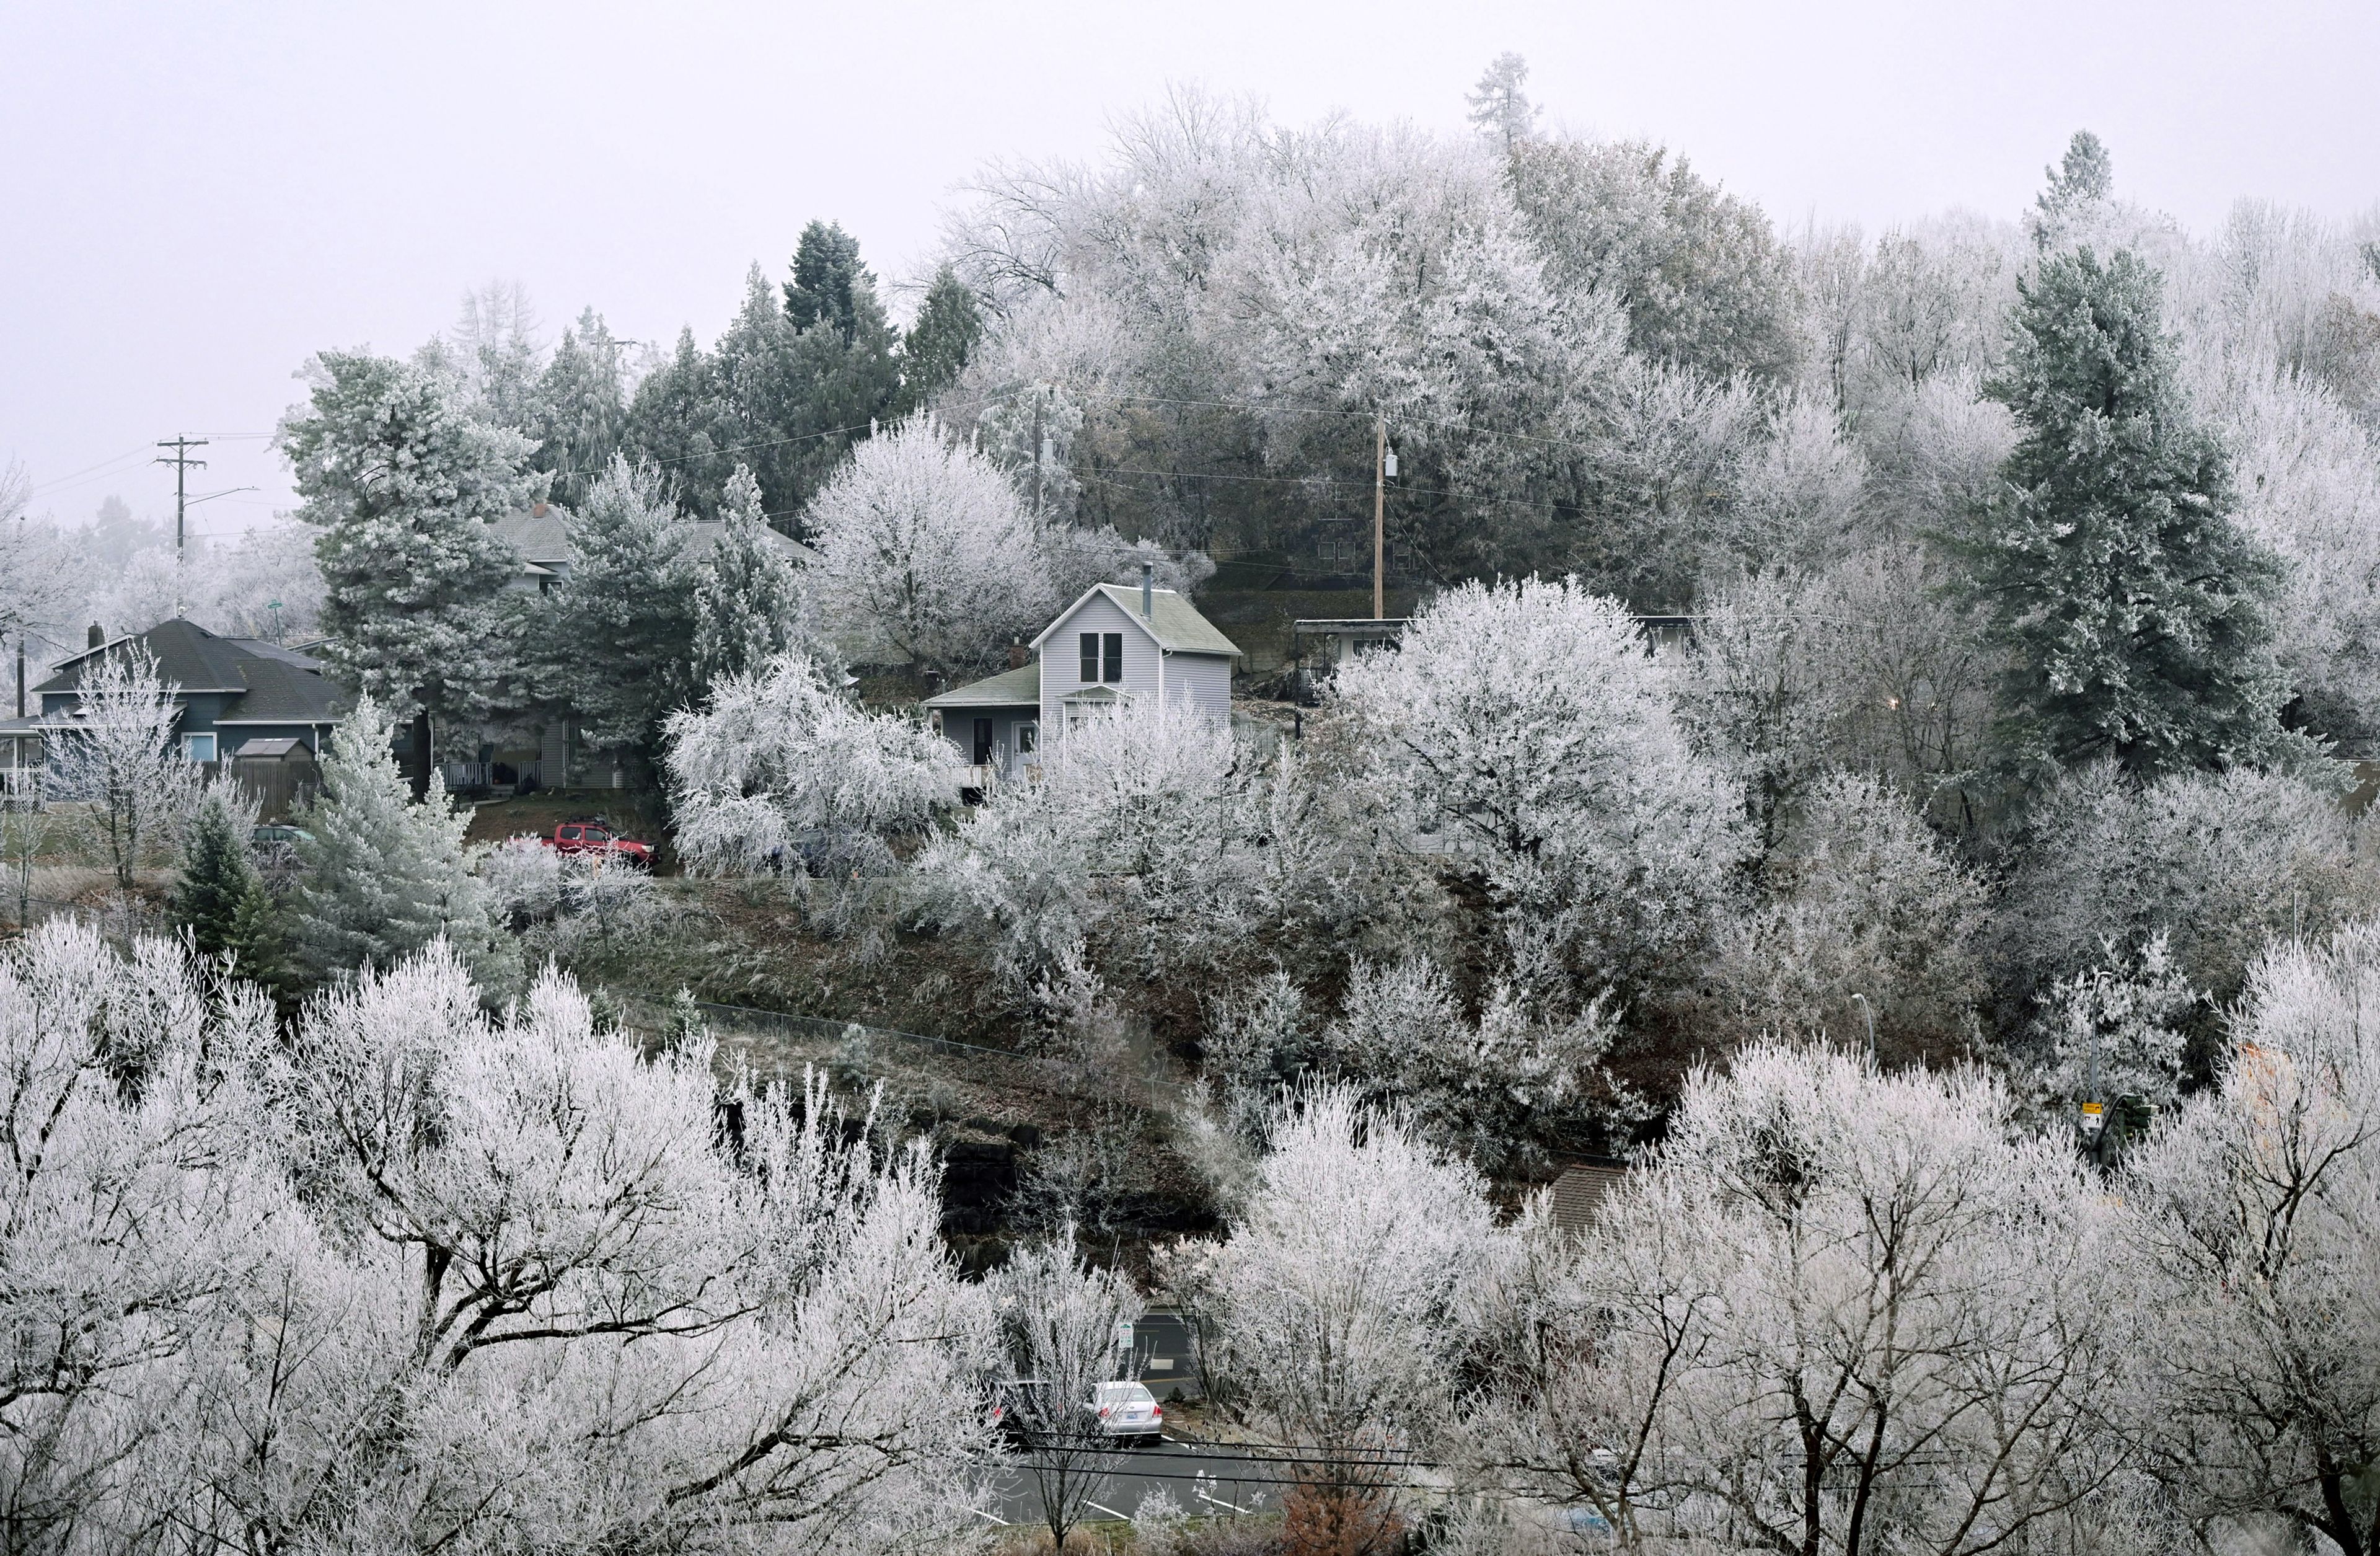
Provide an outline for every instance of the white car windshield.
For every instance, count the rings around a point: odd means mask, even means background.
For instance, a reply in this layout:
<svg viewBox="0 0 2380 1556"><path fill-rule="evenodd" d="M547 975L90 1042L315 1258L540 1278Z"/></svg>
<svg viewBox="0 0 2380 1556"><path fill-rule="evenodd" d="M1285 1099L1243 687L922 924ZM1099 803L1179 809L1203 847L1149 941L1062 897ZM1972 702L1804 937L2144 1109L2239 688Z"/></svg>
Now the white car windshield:
<svg viewBox="0 0 2380 1556"><path fill-rule="evenodd" d="M1096 1394L1097 1403L1105 1404L1154 1403L1154 1395L1143 1385L1136 1382L1111 1382L1099 1385Z"/></svg>

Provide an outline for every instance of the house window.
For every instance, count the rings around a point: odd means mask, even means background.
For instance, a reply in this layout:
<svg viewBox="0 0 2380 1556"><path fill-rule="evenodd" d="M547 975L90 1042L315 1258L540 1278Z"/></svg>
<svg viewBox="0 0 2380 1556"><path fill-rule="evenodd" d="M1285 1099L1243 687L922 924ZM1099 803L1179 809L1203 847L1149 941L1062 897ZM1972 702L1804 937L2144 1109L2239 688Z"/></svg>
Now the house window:
<svg viewBox="0 0 2380 1556"><path fill-rule="evenodd" d="M993 747L993 721L988 717L978 717L972 720L972 761L978 766L991 761Z"/></svg>
<svg viewBox="0 0 2380 1556"><path fill-rule="evenodd" d="M1085 684L1096 684L1099 679L1099 634L1087 632L1079 635L1080 661L1080 681Z"/></svg>
<svg viewBox="0 0 2380 1556"><path fill-rule="evenodd" d="M212 763L217 760L217 737L213 733L186 735L183 738L185 755L188 760L198 763Z"/></svg>
<svg viewBox="0 0 2380 1556"><path fill-rule="evenodd" d="M1036 751L1038 745L1038 723L1023 723L1016 726L1015 735L1016 749L1019 755L1031 755Z"/></svg>
<svg viewBox="0 0 2380 1556"><path fill-rule="evenodd" d="M1122 633L1109 633L1102 636L1102 673L1099 678L1102 682L1120 684L1123 679L1123 640Z"/></svg>

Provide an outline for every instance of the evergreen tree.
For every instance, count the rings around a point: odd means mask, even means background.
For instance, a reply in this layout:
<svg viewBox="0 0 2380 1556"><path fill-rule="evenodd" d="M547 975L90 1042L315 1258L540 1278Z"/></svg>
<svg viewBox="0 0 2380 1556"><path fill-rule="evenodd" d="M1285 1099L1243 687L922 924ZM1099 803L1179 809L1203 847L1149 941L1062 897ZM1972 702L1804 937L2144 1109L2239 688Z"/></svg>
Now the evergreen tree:
<svg viewBox="0 0 2380 1556"><path fill-rule="evenodd" d="M219 787L210 791L199 805L184 840L182 870L168 908L173 924L188 933L198 954L208 958L230 954L236 973L264 982L272 972L266 956L271 903L250 852L250 816Z"/></svg>
<svg viewBox="0 0 2380 1556"><path fill-rule="evenodd" d="M695 517L713 517L718 494L729 471L719 453L715 435L725 417L715 361L699 348L689 327L682 330L671 358L641 382L626 413L625 451L672 472L681 505Z"/></svg>
<svg viewBox="0 0 2380 1556"><path fill-rule="evenodd" d="M976 297L947 264L936 273L903 344L901 401L905 411L926 407L936 395L954 382L971 359L982 333L982 314Z"/></svg>
<svg viewBox="0 0 2380 1556"><path fill-rule="evenodd" d="M626 406L620 348L601 315L589 308L573 329L565 331L542 377L539 397L541 418L532 467L553 477L548 492L553 500L574 508L581 504L625 437Z"/></svg>
<svg viewBox="0 0 2380 1556"><path fill-rule="evenodd" d="M2272 657L2265 603L2279 582L2279 564L2236 526L2228 461L2216 442L2192 421L2160 318L2160 275L2129 250L2103 265L2087 249L2048 257L2021 287L2010 361L1988 391L2015 413L2022 435L1968 539L1973 590L1986 604L2009 659L2013 755L2071 764L2108 755L2138 775L2257 760L2273 751L2284 689Z"/></svg>
<svg viewBox="0 0 2380 1556"><path fill-rule="evenodd" d="M492 895L470 867L464 841L469 813L455 811L440 785L420 804L411 803L385 744L386 715L366 696L334 734L322 761L322 793L298 818L308 835L296 845L305 873L290 914L292 952L298 967L313 984L333 981L368 966L383 972L443 935L492 1003L501 999L519 982L518 944L503 930Z"/></svg>
<svg viewBox="0 0 2380 1556"><path fill-rule="evenodd" d="M697 571L683 556L686 531L661 471L650 464L616 456L576 517L573 532L577 556L571 577L546 599L541 621L523 649L535 664L540 700L569 707L598 742L625 744L641 759L658 738L662 721L691 697Z"/></svg>
<svg viewBox="0 0 2380 1556"><path fill-rule="evenodd" d="M693 670L696 685L704 690L727 675L758 671L778 654L797 648L826 663L826 645L808 628L798 569L766 527L757 480L740 465L731 478L722 513L725 527L719 541L698 570L695 597Z"/></svg>
<svg viewBox="0 0 2380 1556"><path fill-rule="evenodd" d="M872 293L873 278L860 259L858 242L837 225L814 220L805 226L792 263L792 279L784 285L784 312L798 332L824 325L848 345L856 337L867 294Z"/></svg>
<svg viewBox="0 0 2380 1556"><path fill-rule="evenodd" d="M2104 143L2092 131L2079 130L2073 136L2058 167L2046 168L2046 187L2037 200L2036 240L2048 244L2063 219L2074 212L2108 200L2113 190L2112 159Z"/></svg>
<svg viewBox="0 0 2380 1556"><path fill-rule="evenodd" d="M472 419L458 407L452 386L419 367L382 358L325 352L309 409L285 419L280 434L304 503L299 516L322 530L315 548L326 590L320 623L327 638L322 652L345 683L414 716L414 793L427 796L433 721L453 721L476 712L504 658L495 602L519 560L490 526L528 501L527 437Z"/></svg>

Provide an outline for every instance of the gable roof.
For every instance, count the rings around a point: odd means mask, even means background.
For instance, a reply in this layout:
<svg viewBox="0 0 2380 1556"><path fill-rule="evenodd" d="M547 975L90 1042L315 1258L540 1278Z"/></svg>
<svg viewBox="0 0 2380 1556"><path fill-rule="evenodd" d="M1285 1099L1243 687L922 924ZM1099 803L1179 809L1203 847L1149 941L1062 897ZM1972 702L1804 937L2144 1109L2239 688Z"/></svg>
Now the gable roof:
<svg viewBox="0 0 2380 1556"><path fill-rule="evenodd" d="M495 520L492 527L528 564L540 565L554 563L568 563L575 559L576 550L565 511L558 504L541 503Z"/></svg>
<svg viewBox="0 0 2380 1556"><path fill-rule="evenodd" d="M1040 662L1037 659L1023 666L926 699L922 705L929 709L1038 706L1040 696Z"/></svg>
<svg viewBox="0 0 2380 1556"><path fill-rule="evenodd" d="M97 658L137 640L155 658L160 679L178 686L183 692L238 692L247 688L239 668L242 662L264 656L248 646L250 640L223 638L178 616L140 634L119 636L100 648L89 650L60 663L55 675L32 690L44 696L77 691L86 666ZM319 668L319 662L277 647L271 657L298 662Z"/></svg>
<svg viewBox="0 0 2380 1556"><path fill-rule="evenodd" d="M87 650L62 663L57 673L34 690L44 697L77 694L87 666L99 658L138 641L156 659L159 676L184 696L196 693L225 694L229 698L216 722L220 723L323 724L338 723L353 699L324 675L319 659L261 640L222 637L179 617L136 635L122 636L99 649Z"/></svg>
<svg viewBox="0 0 2380 1556"><path fill-rule="evenodd" d="M1141 590L1135 586L1103 583L1093 586L1063 611L1031 643L1037 650L1094 597L1103 596L1121 609L1164 650L1240 657L1243 651L1201 614L1187 598L1172 590L1157 590L1152 592L1150 616L1141 616Z"/></svg>

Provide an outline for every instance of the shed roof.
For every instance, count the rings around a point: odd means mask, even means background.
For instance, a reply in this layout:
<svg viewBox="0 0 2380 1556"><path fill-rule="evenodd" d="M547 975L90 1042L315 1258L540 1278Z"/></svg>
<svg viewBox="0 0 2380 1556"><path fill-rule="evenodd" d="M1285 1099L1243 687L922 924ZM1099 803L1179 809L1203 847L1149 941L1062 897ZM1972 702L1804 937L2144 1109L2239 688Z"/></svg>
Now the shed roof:
<svg viewBox="0 0 2380 1556"><path fill-rule="evenodd" d="M1092 598L1102 595L1122 609L1165 650L1239 657L1243 653L1233 642L1206 619L1185 597L1170 589L1152 591L1150 616L1141 615L1141 590L1135 586L1104 583L1095 585L1053 620L1032 643L1037 648L1062 627Z"/></svg>
<svg viewBox="0 0 2380 1556"><path fill-rule="evenodd" d="M1024 666L925 699L923 706L932 709L1038 706L1040 696L1040 663L1037 659Z"/></svg>
<svg viewBox="0 0 2380 1556"><path fill-rule="evenodd" d="M1576 1163L1566 1169L1550 1186L1551 1212L1556 1227L1568 1232L1585 1232L1597 1217L1605 1198L1622 1183L1626 1171L1617 1164Z"/></svg>
<svg viewBox="0 0 2380 1556"><path fill-rule="evenodd" d="M312 753L304 741L295 737L253 737L245 742L231 753L236 760L278 760L285 758L295 752L303 752L310 757Z"/></svg>

